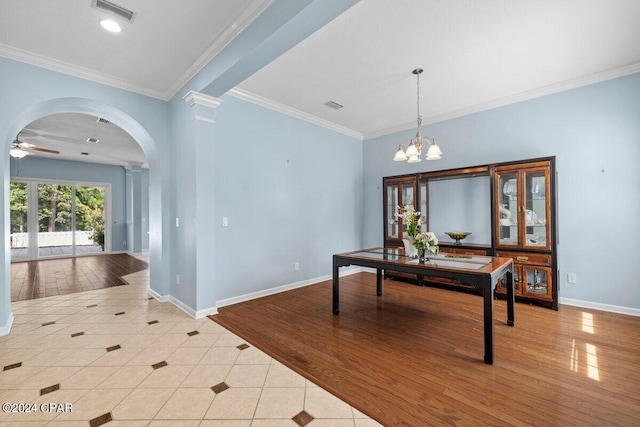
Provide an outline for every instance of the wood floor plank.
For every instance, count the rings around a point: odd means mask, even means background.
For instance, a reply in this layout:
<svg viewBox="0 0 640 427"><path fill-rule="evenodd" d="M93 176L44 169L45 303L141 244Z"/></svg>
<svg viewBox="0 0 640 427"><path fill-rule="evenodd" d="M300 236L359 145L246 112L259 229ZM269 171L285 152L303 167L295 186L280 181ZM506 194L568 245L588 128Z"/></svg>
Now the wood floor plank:
<svg viewBox="0 0 640 427"><path fill-rule="evenodd" d="M359 273L341 278L340 315L332 315L331 282L325 282L222 308L211 318L281 362L386 426L466 425L565 426L640 426L640 318L566 306L557 311L516 303L515 327L506 326L506 305L504 301L494 300L495 365L483 363L482 300L480 296L384 280L382 297L375 296L375 274Z"/></svg>

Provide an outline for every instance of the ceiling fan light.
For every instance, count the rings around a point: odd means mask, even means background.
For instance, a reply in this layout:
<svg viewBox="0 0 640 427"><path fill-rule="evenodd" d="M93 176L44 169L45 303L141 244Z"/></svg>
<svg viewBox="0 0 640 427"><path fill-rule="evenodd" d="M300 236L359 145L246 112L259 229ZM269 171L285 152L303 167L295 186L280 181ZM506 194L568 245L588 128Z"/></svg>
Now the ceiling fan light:
<svg viewBox="0 0 640 427"><path fill-rule="evenodd" d="M408 158L401 145L400 145L395 155L393 160L396 161L406 161Z"/></svg>
<svg viewBox="0 0 640 427"><path fill-rule="evenodd" d="M29 152L16 147L10 149L10 156L16 158L16 159L20 159L30 154Z"/></svg>

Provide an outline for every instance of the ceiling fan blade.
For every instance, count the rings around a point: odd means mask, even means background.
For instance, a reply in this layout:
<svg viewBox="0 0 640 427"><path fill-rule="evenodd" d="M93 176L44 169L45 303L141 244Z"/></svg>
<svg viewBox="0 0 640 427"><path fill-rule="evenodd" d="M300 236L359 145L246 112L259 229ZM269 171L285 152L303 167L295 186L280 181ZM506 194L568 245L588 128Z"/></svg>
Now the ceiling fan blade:
<svg viewBox="0 0 640 427"><path fill-rule="evenodd" d="M14 145L17 141L17 145L24 149L29 149L35 147L35 145L25 141L18 141L17 139L15 143L14 141Z"/></svg>
<svg viewBox="0 0 640 427"><path fill-rule="evenodd" d="M55 154L59 154L59 151L55 150L48 149L36 147L37 146L33 146L29 149L32 151L37 151L42 152Z"/></svg>

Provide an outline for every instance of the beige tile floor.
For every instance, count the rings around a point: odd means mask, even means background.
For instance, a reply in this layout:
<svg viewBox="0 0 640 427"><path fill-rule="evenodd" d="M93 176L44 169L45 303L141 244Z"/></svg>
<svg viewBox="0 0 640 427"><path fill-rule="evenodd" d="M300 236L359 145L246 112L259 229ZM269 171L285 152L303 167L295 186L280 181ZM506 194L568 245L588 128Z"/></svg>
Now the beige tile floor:
<svg viewBox="0 0 640 427"><path fill-rule="evenodd" d="M148 296L148 270L123 277L130 285L13 303L14 322L11 334L0 339L0 403L28 404L28 413L0 412L0 426L126 426L279 427L307 425L313 427L367 427L379 424L207 318L194 320L170 303L160 303Z"/></svg>

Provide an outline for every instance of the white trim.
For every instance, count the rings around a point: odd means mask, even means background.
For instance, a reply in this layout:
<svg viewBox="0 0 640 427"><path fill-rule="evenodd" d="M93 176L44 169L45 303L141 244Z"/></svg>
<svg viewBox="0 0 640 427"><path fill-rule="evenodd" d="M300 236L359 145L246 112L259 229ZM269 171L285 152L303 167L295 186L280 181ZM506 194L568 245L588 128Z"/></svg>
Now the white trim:
<svg viewBox="0 0 640 427"><path fill-rule="evenodd" d="M311 285L332 279L332 275L327 275L319 277L297 282L255 292L217 301L217 308L239 303L275 294L294 289ZM362 268L358 267L356 268L348 269L340 273L340 277L342 277L366 271Z"/></svg>
<svg viewBox="0 0 640 427"><path fill-rule="evenodd" d="M195 318L198 319L211 315L213 315L218 314L217 307L211 307L211 308L200 310L195 311L196 315Z"/></svg>
<svg viewBox="0 0 640 427"><path fill-rule="evenodd" d="M14 317L12 313L11 312L8 321L6 325L0 327L0 336L2 336L9 335L11 330L12 325L14 321Z"/></svg>
<svg viewBox="0 0 640 427"><path fill-rule="evenodd" d="M209 315L217 314L217 308L215 307L210 308L196 311L191 308L181 301L171 295L167 295L163 296L159 294L155 291L153 289L149 288L147 293L160 303L169 302L184 312L191 317L195 319L199 319L205 317Z"/></svg>
<svg viewBox="0 0 640 427"><path fill-rule="evenodd" d="M191 317L195 319L199 319L212 314L217 314L217 308L215 307L210 308L202 310L194 310L183 302L172 296L169 296L168 300L174 305L181 310Z"/></svg>
<svg viewBox="0 0 640 427"><path fill-rule="evenodd" d="M216 121L212 119L197 115L194 115L191 120L194 121L199 121L214 124L216 123Z"/></svg>
<svg viewBox="0 0 640 427"><path fill-rule="evenodd" d="M0 44L0 55L12 59L39 67L87 80L147 96L167 101L171 98L165 94L157 91L142 87L138 85L98 71L75 65L48 57L19 49L2 44Z"/></svg>
<svg viewBox="0 0 640 427"><path fill-rule="evenodd" d="M147 292L153 297L153 298L162 303L163 302L169 301L170 296L165 295L165 296L159 294L155 291L153 289L149 288Z"/></svg>
<svg viewBox="0 0 640 427"><path fill-rule="evenodd" d="M423 117L423 125L428 125L463 116L488 110L524 101L600 82L633 74L640 72L640 63L636 63L627 66L601 72L534 89L505 97L470 106L455 110L435 116L427 117ZM370 139L410 129L415 129L416 125L414 121L404 124L370 133L364 134L364 140Z"/></svg>
<svg viewBox="0 0 640 427"><path fill-rule="evenodd" d="M231 26L226 28L221 35L177 80L169 89L165 94L164 100L170 100L173 96L199 73L203 69L237 36L245 29L261 14L272 4L273 0L255 0L250 7L245 7L243 13L235 21L236 25L235 29Z"/></svg>
<svg viewBox="0 0 640 427"><path fill-rule="evenodd" d="M191 317L196 319L196 311L181 301L176 298L172 295L168 296L168 301L181 310Z"/></svg>
<svg viewBox="0 0 640 427"><path fill-rule="evenodd" d="M239 34L251 24L255 18L270 6L273 0L254 0L255 7L246 7L241 15L235 21L238 25L234 28L228 27L223 32L199 58L170 86L165 91L151 89L129 81L94 70L16 48L0 43L0 55L12 59L87 80L162 100L169 101L183 87L192 79Z"/></svg>
<svg viewBox="0 0 640 427"><path fill-rule="evenodd" d="M312 115L276 102L236 87L226 92L232 96L275 111L312 123L317 125L343 134L357 139L363 141L363 134L358 132Z"/></svg>
<svg viewBox="0 0 640 427"><path fill-rule="evenodd" d="M192 107L195 105L200 105L206 107L212 108L216 108L222 103L221 99L208 95L191 90L185 94L183 98L188 105Z"/></svg>
<svg viewBox="0 0 640 427"><path fill-rule="evenodd" d="M627 315L636 316L640 317L640 309L629 307L598 303L594 302L564 298L559 298L559 303L565 305L592 309Z"/></svg>

